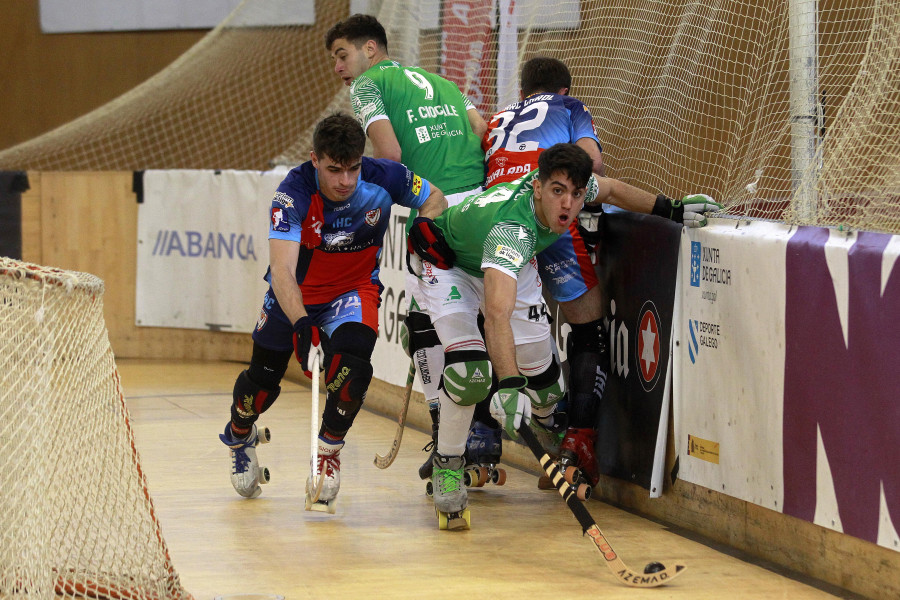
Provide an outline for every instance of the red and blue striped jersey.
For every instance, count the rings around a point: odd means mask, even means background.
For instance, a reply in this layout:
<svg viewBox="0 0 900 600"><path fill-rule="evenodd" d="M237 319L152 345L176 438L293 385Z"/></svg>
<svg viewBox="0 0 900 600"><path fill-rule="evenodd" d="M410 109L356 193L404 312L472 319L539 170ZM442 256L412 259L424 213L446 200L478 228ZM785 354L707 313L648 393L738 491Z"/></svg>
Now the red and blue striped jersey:
<svg viewBox="0 0 900 600"><path fill-rule="evenodd" d="M574 143L583 138L593 139L601 150L592 118L584 104L573 97L549 93L536 93L519 102L510 105L492 117L482 141L487 169L486 188L499 183L510 182L536 169L538 156L541 151L557 143Z"/></svg>
<svg viewBox="0 0 900 600"><path fill-rule="evenodd" d="M317 173L310 160L291 170L276 190L270 210L269 239L296 241L302 245L297 268L297 278L305 304L319 304L331 301L342 294L368 284L382 287L378 278L378 263L393 204L419 209L431 192L431 184L395 161L362 157L361 169L355 192L345 202L334 202L325 197L319 188Z"/></svg>

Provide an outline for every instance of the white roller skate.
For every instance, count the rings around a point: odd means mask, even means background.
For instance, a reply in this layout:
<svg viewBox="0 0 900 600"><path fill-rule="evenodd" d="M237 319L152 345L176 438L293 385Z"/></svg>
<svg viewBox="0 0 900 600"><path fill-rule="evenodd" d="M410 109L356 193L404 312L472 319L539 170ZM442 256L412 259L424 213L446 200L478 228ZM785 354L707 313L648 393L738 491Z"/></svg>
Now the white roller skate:
<svg viewBox="0 0 900 600"><path fill-rule="evenodd" d="M434 503L439 522L439 529L468 529L470 525L470 513L467 508L467 491L463 481L465 461L462 456L444 456L436 452L433 459L432 487Z"/></svg>
<svg viewBox="0 0 900 600"><path fill-rule="evenodd" d="M222 442L230 448L231 462L231 482L236 492L240 495L247 498L256 498L262 493L259 484L269 483L270 475L268 468L259 466L256 451L256 446L261 443L268 443L272 437L268 428L264 428L260 431L253 425L247 437L243 438L236 438L233 433L230 421L226 426L224 433L219 435Z"/></svg>
<svg viewBox="0 0 900 600"><path fill-rule="evenodd" d="M305 506L306 510L334 513L336 509L336 501L340 486L340 460L339 455L345 441L328 441L319 436L317 452L317 476L314 480L312 472L307 480Z"/></svg>

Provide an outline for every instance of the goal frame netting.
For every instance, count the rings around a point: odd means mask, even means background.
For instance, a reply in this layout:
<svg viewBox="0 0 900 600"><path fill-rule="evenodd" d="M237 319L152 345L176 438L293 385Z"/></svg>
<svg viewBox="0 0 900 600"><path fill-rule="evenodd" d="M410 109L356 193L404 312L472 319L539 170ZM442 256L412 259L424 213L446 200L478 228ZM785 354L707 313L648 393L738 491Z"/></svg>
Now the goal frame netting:
<svg viewBox="0 0 900 600"><path fill-rule="evenodd" d="M0 515L0 598L89 598L97 600L191 600L172 564L142 467L103 315L104 281L91 274L46 267L0 256L0 358L0 487L3 491Z"/></svg>

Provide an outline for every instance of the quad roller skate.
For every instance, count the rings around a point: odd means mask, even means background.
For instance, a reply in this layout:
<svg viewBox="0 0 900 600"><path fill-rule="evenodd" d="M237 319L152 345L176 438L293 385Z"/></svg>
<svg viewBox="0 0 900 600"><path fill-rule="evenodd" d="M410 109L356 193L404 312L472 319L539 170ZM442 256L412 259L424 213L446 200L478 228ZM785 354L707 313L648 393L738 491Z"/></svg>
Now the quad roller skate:
<svg viewBox="0 0 900 600"><path fill-rule="evenodd" d="M576 487L577 497L582 500L590 498L593 488L599 481L599 475L594 450L597 439L597 431L591 428L568 428L560 445L558 466L566 482Z"/></svg>
<svg viewBox="0 0 900 600"><path fill-rule="evenodd" d="M507 477L506 470L498 466L502 452L501 430L493 428L477 420L469 431L466 447L466 464L464 472L464 484L468 487L482 487L489 481L496 485L504 485Z"/></svg>
<svg viewBox="0 0 900 600"><path fill-rule="evenodd" d="M309 510L334 514L336 509L337 496L340 486L340 461L339 454L345 442L341 441L331 442L319 437L317 456L317 478L312 472L307 480L305 502L305 509Z"/></svg>
<svg viewBox="0 0 900 600"><path fill-rule="evenodd" d="M259 484L267 484L270 480L270 473L268 467L260 467L256 452L256 446L262 443L268 443L271 439L271 433L267 427L258 430L254 423L246 438L235 438L230 421L226 426L224 433L219 435L221 441L230 448L231 462L231 482L236 492L246 498L256 498L262 493Z"/></svg>
<svg viewBox="0 0 900 600"><path fill-rule="evenodd" d="M433 471L431 480L435 510L438 517L439 530L470 529L470 512L467 508L467 490L462 481L465 461L462 456L444 456L435 452L433 460Z"/></svg>

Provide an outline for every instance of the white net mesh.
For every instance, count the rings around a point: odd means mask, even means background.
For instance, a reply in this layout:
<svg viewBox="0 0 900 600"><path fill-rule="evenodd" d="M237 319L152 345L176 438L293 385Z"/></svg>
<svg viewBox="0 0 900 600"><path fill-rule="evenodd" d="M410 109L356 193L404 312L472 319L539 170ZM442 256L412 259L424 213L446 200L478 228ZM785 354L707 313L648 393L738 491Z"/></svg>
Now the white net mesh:
<svg viewBox="0 0 900 600"><path fill-rule="evenodd" d="M0 257L0 342L3 364L0 373L0 587L0 598L180 599L190 600L171 564L141 469L103 316L103 281L90 274L62 271Z"/></svg>
<svg viewBox="0 0 900 600"><path fill-rule="evenodd" d="M388 30L391 57L445 74L463 87L487 116L515 98L520 63L538 54L564 59L574 75L572 92L593 111L609 174L648 190L675 196L703 190L724 201L730 214L816 224L900 232L900 3L893 0L525 0L388 0L368 3ZM348 2L316 1L314 26L244 27L240 23L276 20L295 0L245 0L225 22L165 71L117 101L58 130L0 154L0 169L44 169L265 168L273 162L296 164L308 158L310 128L326 111L349 108L347 91L334 74L322 40L326 30L349 12Z"/></svg>

